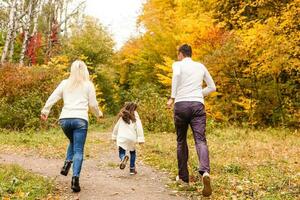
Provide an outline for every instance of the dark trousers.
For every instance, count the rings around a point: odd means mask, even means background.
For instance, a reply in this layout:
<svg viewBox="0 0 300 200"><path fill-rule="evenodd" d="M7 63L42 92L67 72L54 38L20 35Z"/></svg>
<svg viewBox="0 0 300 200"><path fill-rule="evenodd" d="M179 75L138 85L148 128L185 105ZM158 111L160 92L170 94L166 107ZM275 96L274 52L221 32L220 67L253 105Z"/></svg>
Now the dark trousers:
<svg viewBox="0 0 300 200"><path fill-rule="evenodd" d="M188 162L188 158L189 154L188 151L187 138L187 134L188 126L190 125L192 130L199 162L199 173L202 174L205 172L210 172L209 153L205 134L206 126L206 114L204 105L200 102L190 102L184 101L186 102L179 102L175 103L174 112L174 117L175 125L177 136L177 156L178 162L179 178L186 182L189 182Z"/></svg>

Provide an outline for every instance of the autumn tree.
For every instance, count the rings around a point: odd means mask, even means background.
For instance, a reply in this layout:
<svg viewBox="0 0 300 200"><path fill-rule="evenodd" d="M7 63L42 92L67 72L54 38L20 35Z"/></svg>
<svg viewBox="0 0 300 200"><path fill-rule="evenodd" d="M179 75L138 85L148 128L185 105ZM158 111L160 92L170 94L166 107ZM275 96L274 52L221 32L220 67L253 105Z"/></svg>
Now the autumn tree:
<svg viewBox="0 0 300 200"><path fill-rule="evenodd" d="M119 78L119 84L127 90L135 87L140 88L147 83L153 83L162 97L168 95L170 87L170 79L172 75L171 65L176 59L176 46L187 42L193 46L193 58L204 63L212 74L216 82L217 91L206 100L206 109L211 118L218 121L245 123L253 126L272 125L295 125L299 114L299 16L299 0L274 1L268 0L263 1L257 0L245 1L233 0L207 0L203 1L191 0L148 0L144 5L138 24L146 31L142 36L130 40L119 53L121 60L118 66Z"/></svg>
<svg viewBox="0 0 300 200"><path fill-rule="evenodd" d="M67 9L72 0L59 0L55 1L51 0L29 0L27 1L9 0L7 1L0 1L0 17L1 35L5 42L2 48L1 57L1 63L8 62L14 62L18 61L22 66L25 62L29 65L36 64L37 56L37 52L43 47L43 52L46 56L44 61L47 62L56 53L59 46L59 39L61 36L61 27L64 26L65 36L68 28L67 24L71 23L72 19L79 21L84 5L84 1L80 3L72 10ZM16 51L15 46L20 49ZM40 44L43 40L45 44Z"/></svg>

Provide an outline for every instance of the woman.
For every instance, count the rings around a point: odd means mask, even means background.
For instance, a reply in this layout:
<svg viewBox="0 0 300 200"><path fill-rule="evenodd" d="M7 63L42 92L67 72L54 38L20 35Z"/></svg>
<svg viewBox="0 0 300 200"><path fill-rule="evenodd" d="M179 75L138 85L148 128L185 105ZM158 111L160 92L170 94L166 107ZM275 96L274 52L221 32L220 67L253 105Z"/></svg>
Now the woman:
<svg viewBox="0 0 300 200"><path fill-rule="evenodd" d="M84 62L78 60L72 63L70 75L68 79L62 81L50 96L41 112L41 119L46 121L51 108L55 103L61 99L63 99L64 103L59 119L60 125L70 142L67 151L66 159L64 165L61 170L61 174L67 176L69 170L73 162L73 175L71 185L72 190L75 192L80 192L79 178L83 159L84 146L86 139L88 127L88 109L90 108L94 115L98 118L102 117L103 115L99 109L94 86L92 82L89 79L89 73L87 67Z"/></svg>

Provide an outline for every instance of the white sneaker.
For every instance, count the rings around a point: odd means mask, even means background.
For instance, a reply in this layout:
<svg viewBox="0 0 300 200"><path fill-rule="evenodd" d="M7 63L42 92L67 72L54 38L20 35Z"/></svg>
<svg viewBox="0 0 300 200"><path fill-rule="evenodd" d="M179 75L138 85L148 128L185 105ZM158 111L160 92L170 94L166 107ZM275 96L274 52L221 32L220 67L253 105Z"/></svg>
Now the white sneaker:
<svg viewBox="0 0 300 200"><path fill-rule="evenodd" d="M210 176L208 172L205 172L202 177L203 185L204 186L202 192L203 196L207 197L211 195L212 194L212 190L210 180Z"/></svg>
<svg viewBox="0 0 300 200"><path fill-rule="evenodd" d="M189 183L185 182L181 179L180 180L179 176L176 176L176 182L182 186L183 187L188 187L189 185Z"/></svg>

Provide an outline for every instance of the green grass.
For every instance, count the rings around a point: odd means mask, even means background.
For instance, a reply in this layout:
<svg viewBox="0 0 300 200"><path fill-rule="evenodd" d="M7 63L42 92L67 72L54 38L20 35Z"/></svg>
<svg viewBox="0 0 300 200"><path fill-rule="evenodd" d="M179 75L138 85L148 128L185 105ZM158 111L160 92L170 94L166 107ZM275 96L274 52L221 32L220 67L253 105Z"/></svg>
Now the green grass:
<svg viewBox="0 0 300 200"><path fill-rule="evenodd" d="M0 153L14 153L45 157L46 158L64 158L66 149L68 144L68 140L61 129L58 127L50 130L30 130L22 131L0 130ZM53 181L49 180L37 175L30 173L15 165L0 165L0 199L59 199L59 197L53 196L55 193L55 187ZM108 134L103 134L103 132L109 131L113 123L112 122L114 118L110 117L111 118L103 119L97 124L89 127L85 150L85 158L98 157L101 153L112 145L108 137L107 139Z"/></svg>
<svg viewBox="0 0 300 200"><path fill-rule="evenodd" d="M0 164L0 199L26 199L30 200L37 199L45 199L48 197L53 197L52 195L55 191L55 189L53 181L37 175L31 173L24 170L20 167L16 165L4 165Z"/></svg>
<svg viewBox="0 0 300 200"><path fill-rule="evenodd" d="M300 166L299 162L300 148L300 133L297 131L292 131L284 129L273 129L255 130L244 128L231 127L223 128L213 128L209 127L207 135L210 152L212 182L214 191L213 195L213 199L295 199L300 196ZM48 158L64 158L68 142L60 128L44 131L28 131L24 132L8 131L0 131L0 152L5 153L16 152L22 154L30 154L37 155ZM146 144L139 147L138 151L139 157L149 164L159 169L170 173L170 177L174 179L177 174L176 145L176 135L173 133L146 133ZM105 119L100 125L90 127L85 148L86 158L96 158L102 154L114 148L114 144L110 141L110 133L113 125L112 118ZM189 133L188 139L190 150L189 166L191 179L191 187L187 189L178 187L175 183L171 186L188 194L187 195L197 198L202 187L197 171L198 167L198 161L191 133ZM108 167L114 164L108 161Z"/></svg>
<svg viewBox="0 0 300 200"><path fill-rule="evenodd" d="M48 130L28 130L20 132L18 131L5 130L5 129L0 130L0 152L5 153L17 152L23 154L36 155L48 158L63 158L65 154L68 143L68 141L62 130L59 127ZM110 146L110 140L102 137L101 133L105 132L110 131L113 123L114 118L110 117L109 118L103 119L97 124L92 125L89 127L87 139L85 147L85 158L93 158L99 156L100 152L103 151Z"/></svg>
<svg viewBox="0 0 300 200"><path fill-rule="evenodd" d="M25 132L9 131L3 129L0 133L0 148L1 152L8 152L6 153L15 152L21 153L26 151L26 154L31 154L43 156L51 158L51 157L56 158L63 156L67 143L67 141L61 130L57 129L53 129L48 131L38 131L29 130Z"/></svg>
<svg viewBox="0 0 300 200"><path fill-rule="evenodd" d="M296 131L268 129L264 130L253 130L242 128L231 127L229 128L217 128L213 130L209 130L207 134L210 153L212 182L214 191L212 199L298 199L300 196L300 165L299 161L300 149L300 134ZM172 133L158 133L156 134L147 134L146 139L146 144L140 150L140 154L147 163L160 169L170 173L171 178L175 179L177 172L176 147L176 135ZM198 161L191 132L189 135L189 143L190 151L189 167L191 179L191 187L188 189L194 192L186 192L192 196L197 196L201 190L202 186L199 182L199 177L197 172L198 166ZM172 186L182 190L174 184Z"/></svg>

